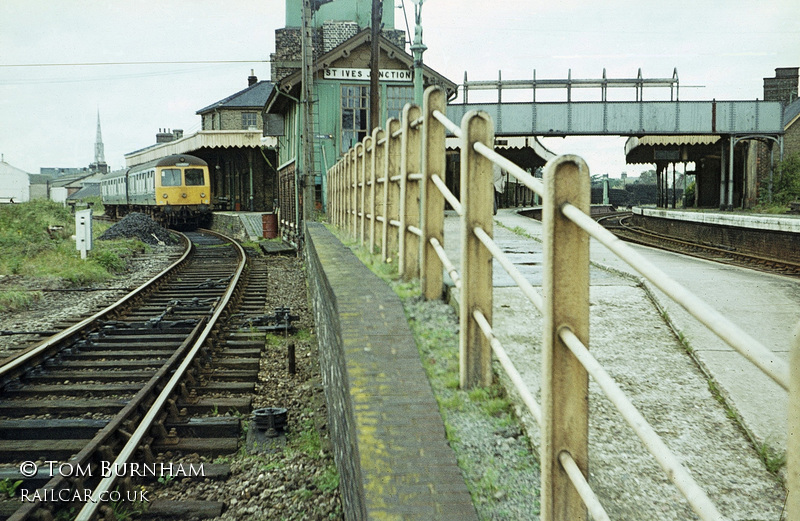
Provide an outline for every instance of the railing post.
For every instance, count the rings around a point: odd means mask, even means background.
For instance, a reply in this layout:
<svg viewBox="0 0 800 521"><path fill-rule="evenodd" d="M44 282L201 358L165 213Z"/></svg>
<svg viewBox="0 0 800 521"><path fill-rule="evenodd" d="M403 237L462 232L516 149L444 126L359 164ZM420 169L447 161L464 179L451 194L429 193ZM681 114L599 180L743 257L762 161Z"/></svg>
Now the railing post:
<svg viewBox="0 0 800 521"><path fill-rule="evenodd" d="M360 204L362 212L362 218L360 222L360 245L364 245L365 240L367 239L366 232L366 225L368 216L367 195L369 190L368 181L370 177L369 170L371 167L371 162L370 158L371 154L372 136L365 136L363 140L361 164L361 181Z"/></svg>
<svg viewBox="0 0 800 521"><path fill-rule="evenodd" d="M419 237L407 230L409 225L418 226L419 222L419 182L408 180L409 174L420 173L420 155L421 133L419 128L412 128L411 123L419 117L421 113L420 106L408 104L403 108L402 123L403 132L401 137L400 198L400 219L398 265L398 271L405 281L419 277Z"/></svg>
<svg viewBox="0 0 800 521"><path fill-rule="evenodd" d="M472 388L476 386L488 386L492 384L491 346L473 317L473 311L479 308L491 326L492 320L492 256L472 231L479 226L491 237L493 225L493 206L492 163L474 150L474 142L480 142L490 147L494 145L493 123L489 115L483 112L471 111L463 116L461 127L464 137L461 143L460 195L463 212L461 220L461 267L462 283L461 287L459 344L460 348L460 388Z"/></svg>
<svg viewBox="0 0 800 521"><path fill-rule="evenodd" d="M374 255L375 251L376 229L379 205L382 208L382 193L378 188L378 168L383 165L383 147L378 146L378 141L383 137L384 133L380 127L376 127L372 133L372 153L370 159L370 179L371 183L370 192L370 209L372 216L370 223L369 238L369 253ZM378 203L379 199L381 204Z"/></svg>
<svg viewBox="0 0 800 521"><path fill-rule="evenodd" d="M580 157L567 155L552 159L545 167L544 182L546 194L543 207L544 255L543 297L545 302L542 365L542 397L543 425L541 459L542 476L541 497L541 521L587 520L586 508L559 461L559 454L565 450L571 455L584 475L588 477L588 376L586 371L560 338L559 331L568 327L587 347L589 339L589 239L587 234L562 214L561 207L566 203L570 203L588 214L590 209L590 183L588 166Z"/></svg>
<svg viewBox="0 0 800 521"><path fill-rule="evenodd" d="M355 170L354 187L355 225L353 238L357 241L363 242L363 199L362 195L363 191L364 170L363 157L364 146L362 142L358 142L353 146L354 154L354 172Z"/></svg>
<svg viewBox="0 0 800 521"><path fill-rule="evenodd" d="M390 223L391 220L397 221L399 217L399 183L391 181L392 177L399 175L400 159L400 140L392 137L392 134L400 128L400 120L391 117L387 122L385 150L385 174L386 180L384 200L385 204L385 212L383 254L384 261L391 262L397 252L398 238L398 233Z"/></svg>
<svg viewBox="0 0 800 521"><path fill-rule="evenodd" d="M787 488L788 492L787 503L787 520L800 520L800 323L798 323L794 332L794 341L791 348L790 361L790 374L788 408L787 462Z"/></svg>
<svg viewBox="0 0 800 521"><path fill-rule="evenodd" d="M357 159L356 153L354 148L350 148L347 155L349 172L348 179L348 231L351 238L356 238L357 207L356 201L357 183L357 171L356 167Z"/></svg>
<svg viewBox="0 0 800 521"><path fill-rule="evenodd" d="M438 240L440 244L444 244L443 230L444 214L444 198L431 179L434 174L444 181L446 177L446 132L444 126L432 116L435 109L445 115L446 107L446 93L442 87L429 87L424 94L423 107L422 150L421 167L422 179L420 183L420 220L422 232L420 254L420 265L421 291L426 300L440 299L443 288L443 265L430 242L432 238Z"/></svg>

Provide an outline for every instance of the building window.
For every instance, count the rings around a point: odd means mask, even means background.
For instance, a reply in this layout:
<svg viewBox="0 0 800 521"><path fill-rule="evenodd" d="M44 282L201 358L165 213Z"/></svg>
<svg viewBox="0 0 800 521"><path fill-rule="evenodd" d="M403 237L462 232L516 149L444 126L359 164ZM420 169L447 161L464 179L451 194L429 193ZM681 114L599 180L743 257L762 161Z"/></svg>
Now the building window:
<svg viewBox="0 0 800 521"><path fill-rule="evenodd" d="M387 86L387 118L396 118L401 119L403 107L408 103L414 103L414 89L410 86Z"/></svg>
<svg viewBox="0 0 800 521"><path fill-rule="evenodd" d="M341 149L346 150L350 148L356 143L361 141L367 134L367 130L369 126L369 86L353 86L343 85L341 88L342 112L341 118L342 126L342 136Z"/></svg>
<svg viewBox="0 0 800 521"><path fill-rule="evenodd" d="M242 124L242 129L246 130L252 127L257 129L257 113L253 112L241 112Z"/></svg>

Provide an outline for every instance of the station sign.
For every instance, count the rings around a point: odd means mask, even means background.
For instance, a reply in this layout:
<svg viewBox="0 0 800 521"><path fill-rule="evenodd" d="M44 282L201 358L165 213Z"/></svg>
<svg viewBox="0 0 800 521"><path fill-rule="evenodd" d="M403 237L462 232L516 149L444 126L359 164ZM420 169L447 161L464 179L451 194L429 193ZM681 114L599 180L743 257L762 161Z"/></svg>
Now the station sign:
<svg viewBox="0 0 800 521"><path fill-rule="evenodd" d="M363 81L370 81L371 77L371 70L368 68L325 68L323 79L338 80ZM413 72L410 70L396 69L379 69L379 80L386 82L413 82Z"/></svg>

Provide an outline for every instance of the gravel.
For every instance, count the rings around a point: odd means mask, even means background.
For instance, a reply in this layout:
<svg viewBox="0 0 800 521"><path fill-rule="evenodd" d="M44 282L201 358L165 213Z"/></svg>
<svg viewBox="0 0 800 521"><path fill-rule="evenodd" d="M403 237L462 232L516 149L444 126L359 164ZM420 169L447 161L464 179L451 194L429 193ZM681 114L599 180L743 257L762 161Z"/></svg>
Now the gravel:
<svg viewBox="0 0 800 521"><path fill-rule="evenodd" d="M182 252L182 246L151 246L150 253L138 255L127 260L128 264L125 274L103 283L93 284L91 288L77 288L63 280L51 277L29 277L17 275L0 276L0 290L32 291L38 296L27 309L0 314L0 331L7 331L16 333L30 331L51 331L63 328L65 322L73 321L93 311L100 311L172 264ZM15 335L0 335L0 359L39 341L43 338L37 335Z"/></svg>
<svg viewBox="0 0 800 521"><path fill-rule="evenodd" d="M270 256L264 310L270 314L276 307L285 306L301 318L293 323L299 332L289 338L296 346L296 375L288 375L286 368L286 344L282 338L272 338L262 356L258 385L253 398L253 408L271 406L288 408L287 446L282 452L249 456L244 450L219 460L231 464L231 477L226 480L176 480L169 483L152 485L148 498L190 499L225 502L226 508L219 520L281 519L294 520L342 520L337 478L327 430L327 415L318 367L316 338L313 334L313 316L309 311L304 274L300 260L290 256ZM42 297L27 310L5 314L0 319L0 330L35 330L56 328L62 322L76 319L91 311L107 306L125 292L117 288L103 291L79 292L42 292ZM151 254L135 257L124 280L111 281L105 286L132 288L147 280L173 262L180 248L172 246L151 247ZM13 277L0 277L0 287L27 288L33 290L67 288L67 284L55 280ZM35 341L35 336L1 336L0 358ZM195 454L187 456L184 461L209 461ZM163 459L172 461L172 454L162 454Z"/></svg>

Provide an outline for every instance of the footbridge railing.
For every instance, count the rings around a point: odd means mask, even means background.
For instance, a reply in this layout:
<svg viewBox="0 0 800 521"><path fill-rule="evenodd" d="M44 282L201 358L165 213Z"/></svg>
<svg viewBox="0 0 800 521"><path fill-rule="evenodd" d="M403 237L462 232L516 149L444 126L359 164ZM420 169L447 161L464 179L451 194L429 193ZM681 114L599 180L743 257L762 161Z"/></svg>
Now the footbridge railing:
<svg viewBox="0 0 800 521"><path fill-rule="evenodd" d="M541 181L495 152L493 124L486 112L468 112L459 125L446 118L446 92L434 86L425 91L423 106L406 105L400 120L392 118L349 151L328 172L329 220L374 252L378 247L385 261L397 261L399 273L406 279L419 278L425 299L442 298L443 273L447 273L460 293L460 382L463 389L492 384L492 353L503 367L541 429L541 520L554 521L609 518L588 482L588 382L591 375L702 520L724 520L718 509L589 350L589 237L602 243L790 393L788 465L788 487L791 492L800 485L800 436L791 435L800 431L800 340L794 348L790 366L774 358L768 349L666 275L589 217L590 183L588 166L579 156L556 157L547 164ZM529 283L493 240L493 198L492 173L495 163L543 198L544 280L541 294ZM541 405L535 400L536 389L528 389L492 328L492 262L494 257L543 316ZM445 201L461 216L461 257L459 270L445 253L443 230ZM448 133L460 139L460 198L451 193L445 183L445 138ZM788 494L788 519L800 519L800 494Z"/></svg>

